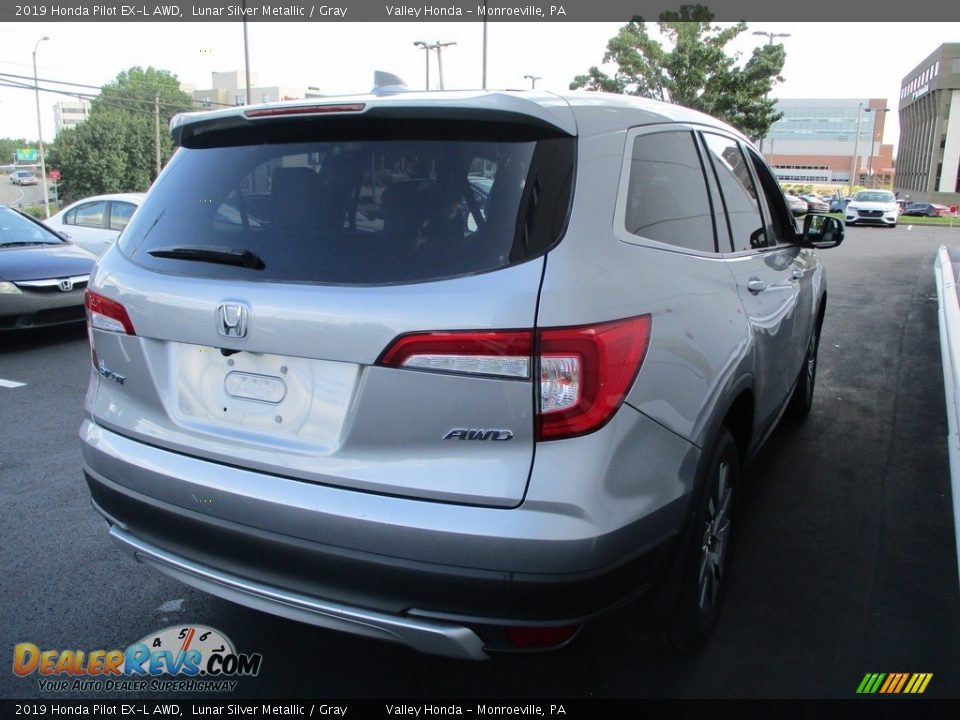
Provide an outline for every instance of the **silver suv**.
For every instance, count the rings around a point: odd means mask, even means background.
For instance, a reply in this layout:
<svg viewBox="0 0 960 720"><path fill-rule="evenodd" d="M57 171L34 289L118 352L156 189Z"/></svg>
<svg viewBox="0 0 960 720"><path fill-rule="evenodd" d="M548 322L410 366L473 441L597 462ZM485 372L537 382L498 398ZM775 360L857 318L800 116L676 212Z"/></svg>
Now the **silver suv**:
<svg viewBox="0 0 960 720"><path fill-rule="evenodd" d="M188 584L245 605L315 625L404 643L421 651L477 660L496 650L541 649L566 644L586 621L627 605L655 621L659 640L680 648L701 641L715 624L725 586L738 473L786 411L800 417L810 410L826 296L825 273L813 249L839 244L844 228L833 218L809 215L798 231L773 175L744 136L708 116L659 102L590 93L464 92L372 95L237 108L177 116L171 130L179 148L116 246L99 260L86 299L93 367L81 433L86 480L112 535L134 558Z"/></svg>

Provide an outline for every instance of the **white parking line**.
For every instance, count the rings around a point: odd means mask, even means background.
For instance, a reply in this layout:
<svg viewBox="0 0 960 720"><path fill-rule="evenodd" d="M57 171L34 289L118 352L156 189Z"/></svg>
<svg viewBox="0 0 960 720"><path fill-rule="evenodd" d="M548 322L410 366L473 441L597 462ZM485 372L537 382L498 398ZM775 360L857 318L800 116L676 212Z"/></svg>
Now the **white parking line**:
<svg viewBox="0 0 960 720"><path fill-rule="evenodd" d="M22 387L26 385L26 383L17 382L8 380L0 379L0 387L11 388L15 388Z"/></svg>

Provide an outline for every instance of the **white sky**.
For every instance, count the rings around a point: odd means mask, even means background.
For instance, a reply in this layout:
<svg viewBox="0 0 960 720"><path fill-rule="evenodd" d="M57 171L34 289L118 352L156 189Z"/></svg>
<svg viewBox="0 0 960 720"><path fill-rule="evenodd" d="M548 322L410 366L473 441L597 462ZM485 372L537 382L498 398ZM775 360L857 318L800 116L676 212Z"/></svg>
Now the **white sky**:
<svg viewBox="0 0 960 720"><path fill-rule="evenodd" d="M317 87L324 93L369 91L374 69L386 70L402 76L413 90L424 84L424 52L412 45L415 40L457 42L442 53L446 89L480 88L482 77L482 23L472 22L436 23L297 23L253 22L248 24L250 64L262 86ZM32 76L32 54L36 41L48 34L37 53L39 77L95 85L110 82L120 72L135 65L165 69L198 88L211 87L211 72L244 69L242 23L56 23L0 24L0 73ZM896 110L901 79L942 43L960 41L960 23L763 23L752 23L730 48L743 51L744 57L766 38L751 35L756 30L792 33L783 42L787 52L784 80L771 94L776 97L813 98L886 97L893 112L888 113L884 142L896 144L899 131ZM607 42L623 23L490 23L488 33L488 88L527 88L526 74L541 76L537 88L564 91L573 77L601 61ZM0 86L0 137L37 138L36 110L33 91ZM44 139L50 142L53 132L53 104L66 97L40 93ZM436 54L431 53L431 86L437 81Z"/></svg>

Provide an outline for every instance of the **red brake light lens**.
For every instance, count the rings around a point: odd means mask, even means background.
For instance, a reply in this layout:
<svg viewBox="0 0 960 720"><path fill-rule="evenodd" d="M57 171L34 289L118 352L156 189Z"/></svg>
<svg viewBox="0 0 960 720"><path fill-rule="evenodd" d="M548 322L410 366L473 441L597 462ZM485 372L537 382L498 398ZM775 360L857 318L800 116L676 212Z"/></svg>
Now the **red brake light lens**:
<svg viewBox="0 0 960 720"><path fill-rule="evenodd" d="M649 314L598 325L540 330L538 335L541 387L538 423L538 440L567 438L592 432L606 424L621 405L644 360L650 337L651 319Z"/></svg>
<svg viewBox="0 0 960 720"><path fill-rule="evenodd" d="M537 440L553 440L587 434L604 426L620 407L644 360L650 338L651 316L646 315L596 325L543 329L534 334L532 330L427 332L400 336L382 354L376 363L381 366L510 379L528 379L537 371L540 379L537 430Z"/></svg>
<svg viewBox="0 0 960 720"><path fill-rule="evenodd" d="M295 115L301 115L324 114L342 112L360 112L364 110L366 104L362 103L342 104L321 104L305 106L296 106L267 108L244 111L247 118L272 117Z"/></svg>
<svg viewBox="0 0 960 720"><path fill-rule="evenodd" d="M132 323L124 306L87 288L85 299L88 327L90 328L131 335L136 335Z"/></svg>

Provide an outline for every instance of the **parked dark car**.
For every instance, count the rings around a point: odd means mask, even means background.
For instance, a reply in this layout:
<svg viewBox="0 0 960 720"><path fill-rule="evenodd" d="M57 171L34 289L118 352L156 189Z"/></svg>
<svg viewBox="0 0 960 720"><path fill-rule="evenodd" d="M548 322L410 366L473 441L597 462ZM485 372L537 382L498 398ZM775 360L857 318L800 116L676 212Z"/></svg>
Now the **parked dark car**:
<svg viewBox="0 0 960 720"><path fill-rule="evenodd" d="M37 221L9 207L0 206L0 330L15 330L80 322L85 319L84 292L96 258L92 254L68 242Z"/></svg>
<svg viewBox="0 0 960 720"><path fill-rule="evenodd" d="M942 217L946 217L950 215L950 211L948 207L934 203L924 202L915 202L907 206L901 214L909 216Z"/></svg>
<svg viewBox="0 0 960 720"><path fill-rule="evenodd" d="M826 213L830 211L829 203L814 195L807 194L805 195L799 195L800 198L807 202L809 212Z"/></svg>

